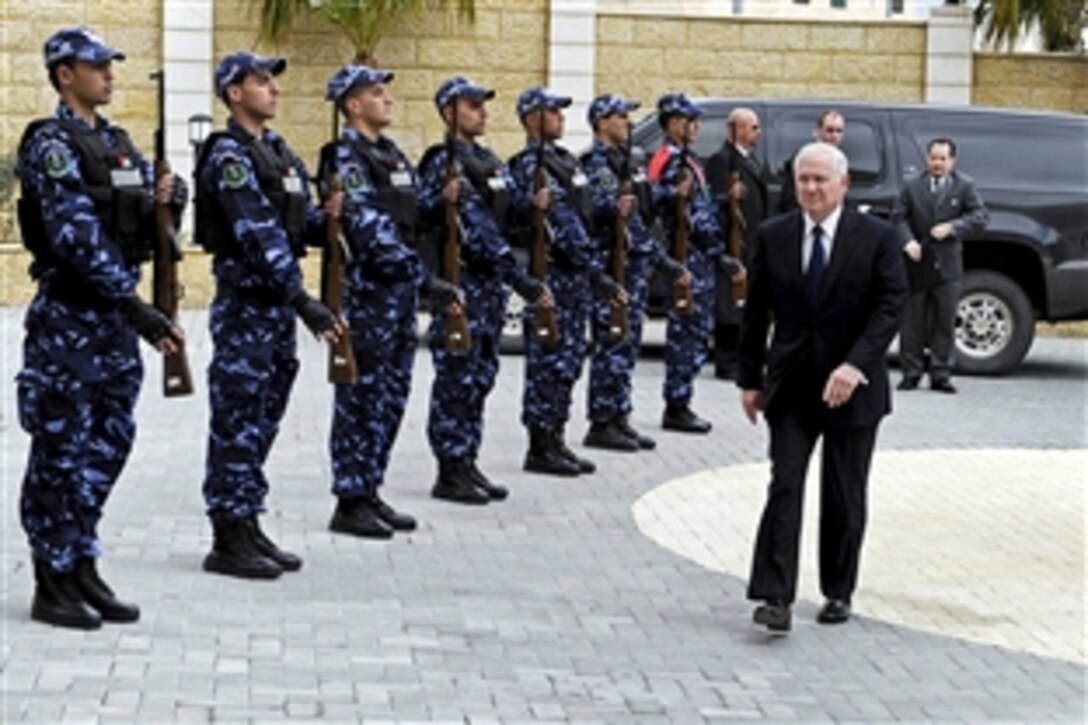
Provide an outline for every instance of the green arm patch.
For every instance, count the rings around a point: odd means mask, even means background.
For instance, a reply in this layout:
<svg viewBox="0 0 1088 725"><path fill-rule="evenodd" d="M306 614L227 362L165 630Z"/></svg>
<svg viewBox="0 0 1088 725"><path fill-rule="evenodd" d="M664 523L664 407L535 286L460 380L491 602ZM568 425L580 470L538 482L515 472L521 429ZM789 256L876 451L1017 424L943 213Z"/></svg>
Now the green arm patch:
<svg viewBox="0 0 1088 725"><path fill-rule="evenodd" d="M223 188L228 189L237 189L241 188L247 184L249 179L249 172L245 165L238 161L232 160L226 162L222 168L220 181Z"/></svg>
<svg viewBox="0 0 1088 725"><path fill-rule="evenodd" d="M70 174L76 164L71 151L66 145L58 141L47 143L43 150L42 159L44 168L47 175L52 178L62 178Z"/></svg>

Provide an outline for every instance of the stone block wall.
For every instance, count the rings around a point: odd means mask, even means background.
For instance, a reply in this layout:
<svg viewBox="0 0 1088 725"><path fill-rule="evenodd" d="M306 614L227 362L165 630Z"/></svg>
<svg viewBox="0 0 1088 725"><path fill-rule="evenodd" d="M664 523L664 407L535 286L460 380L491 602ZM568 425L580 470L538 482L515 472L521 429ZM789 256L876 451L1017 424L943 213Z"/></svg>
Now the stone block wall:
<svg viewBox="0 0 1088 725"><path fill-rule="evenodd" d="M979 105L1061 111L1088 114L1088 57L1073 55L975 53L974 60L972 103Z"/></svg>

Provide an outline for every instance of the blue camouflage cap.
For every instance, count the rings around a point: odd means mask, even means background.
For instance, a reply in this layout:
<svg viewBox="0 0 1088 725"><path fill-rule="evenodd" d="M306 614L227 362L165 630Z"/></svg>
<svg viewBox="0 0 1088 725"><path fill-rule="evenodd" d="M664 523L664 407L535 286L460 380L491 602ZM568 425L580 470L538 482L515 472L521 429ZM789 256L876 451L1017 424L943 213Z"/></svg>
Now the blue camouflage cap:
<svg viewBox="0 0 1088 725"><path fill-rule="evenodd" d="M108 46L99 36L87 28L79 27L59 30L46 41L43 47L44 64L48 70L59 62L68 59L86 62L95 65L114 60L122 61L126 58L122 52Z"/></svg>
<svg viewBox="0 0 1088 725"><path fill-rule="evenodd" d="M248 52L237 52L226 57L218 64L215 74L216 94L223 99L227 87L241 82L251 73L268 72L275 76L282 74L287 66L286 58L273 56L265 57Z"/></svg>
<svg viewBox="0 0 1088 725"><path fill-rule="evenodd" d="M605 94L597 97L591 102L587 112L587 119L591 127L598 121L614 114L626 114L641 107L638 101L630 101L619 95L611 94Z"/></svg>
<svg viewBox="0 0 1088 725"><path fill-rule="evenodd" d="M327 84L326 100L338 101L353 89L359 86L365 86L388 83L394 79L394 73L390 71L372 68L368 66L356 63L351 63L337 70L330 78Z"/></svg>
<svg viewBox="0 0 1088 725"><path fill-rule="evenodd" d="M537 86L521 93L517 101L516 110L519 119L524 117L529 113L542 108L550 110L556 110L568 107L572 102L572 98L554 94L542 86Z"/></svg>
<svg viewBox="0 0 1088 725"><path fill-rule="evenodd" d="M698 119L703 113L703 109L695 103L685 93L670 93L662 96L657 103L657 108L658 112L662 117L675 116L681 116L690 119Z"/></svg>
<svg viewBox="0 0 1088 725"><path fill-rule="evenodd" d="M478 101L490 100L495 97L495 90L477 84L465 77L459 75L450 78L441 84L435 95L435 105L440 110L457 98L465 98Z"/></svg>

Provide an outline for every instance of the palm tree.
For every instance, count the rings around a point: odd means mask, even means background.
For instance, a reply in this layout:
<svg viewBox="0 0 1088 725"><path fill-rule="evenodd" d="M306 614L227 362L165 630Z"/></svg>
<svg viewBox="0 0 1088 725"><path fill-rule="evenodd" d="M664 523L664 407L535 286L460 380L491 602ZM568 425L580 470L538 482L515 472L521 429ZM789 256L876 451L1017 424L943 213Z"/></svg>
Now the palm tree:
<svg viewBox="0 0 1088 725"><path fill-rule="evenodd" d="M1081 40L1088 18L1084 0L981 0L975 9L975 25L984 26L984 39L994 47L1012 47L1024 31L1038 24L1044 49L1049 52L1072 51L1082 49Z"/></svg>
<svg viewBox="0 0 1088 725"><path fill-rule="evenodd" d="M378 43L398 20L425 10L443 7L455 2L460 15L473 21L475 12L475 0L261 0L259 42L277 44L288 36L296 18L301 13L314 13L338 28L349 38L355 49L357 63L376 63L374 51Z"/></svg>

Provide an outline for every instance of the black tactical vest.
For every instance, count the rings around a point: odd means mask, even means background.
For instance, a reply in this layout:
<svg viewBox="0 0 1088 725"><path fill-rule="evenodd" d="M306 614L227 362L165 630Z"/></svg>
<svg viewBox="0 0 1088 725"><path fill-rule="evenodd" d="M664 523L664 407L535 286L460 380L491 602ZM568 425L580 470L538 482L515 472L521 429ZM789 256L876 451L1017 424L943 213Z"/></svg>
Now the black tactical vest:
<svg viewBox="0 0 1088 725"><path fill-rule="evenodd" d="M196 202L195 239L209 253L227 256L241 255L241 248L223 211L214 195L199 187L199 182L216 143L221 138L228 137L237 141L245 148L254 168L258 185L278 214L293 253L298 258L306 255L307 209L308 192L300 170L282 140L278 148L239 130L229 129L211 134L204 144L194 172L198 185Z"/></svg>
<svg viewBox="0 0 1088 725"><path fill-rule="evenodd" d="M117 143L116 147L109 146L99 134L66 119L47 118L34 121L25 129L18 152L23 155L26 145L43 124L56 123L69 133L87 194L93 202L101 227L116 245L127 263L140 263L149 259L153 248L154 227L153 202L150 190L146 188L141 170L135 162L138 154L127 133L117 127L113 129ZM32 276L39 276L42 266L53 266L58 262L47 240L42 214L42 200L37 197L35 190L24 182L17 210L24 245L33 254Z"/></svg>
<svg viewBox="0 0 1088 725"><path fill-rule="evenodd" d="M565 190L568 202L579 215L587 230L591 230L593 217L592 212L592 193L587 180L578 163L577 159L567 151L559 148L553 148L551 153L544 153L544 165L549 174L555 178Z"/></svg>
<svg viewBox="0 0 1088 725"><path fill-rule="evenodd" d="M417 193L407 160L392 142L383 139L377 144L357 142L352 146L365 159L369 177L374 186L378 201L397 225L405 243L414 248L417 243Z"/></svg>
<svg viewBox="0 0 1088 725"><path fill-rule="evenodd" d="M633 149L628 164L632 193L636 198L638 210L644 221L647 225L652 225L654 218L652 191L644 163L643 154L637 152ZM607 155L608 163L618 180L622 183L624 170L624 153L621 149L608 149Z"/></svg>

